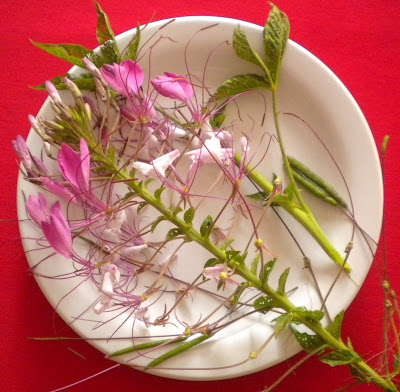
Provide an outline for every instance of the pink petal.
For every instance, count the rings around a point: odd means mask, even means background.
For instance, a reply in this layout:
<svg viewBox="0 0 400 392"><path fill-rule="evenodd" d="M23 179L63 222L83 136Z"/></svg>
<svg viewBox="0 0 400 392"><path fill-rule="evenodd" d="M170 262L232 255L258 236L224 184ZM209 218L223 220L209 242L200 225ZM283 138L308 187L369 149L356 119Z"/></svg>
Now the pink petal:
<svg viewBox="0 0 400 392"><path fill-rule="evenodd" d="M29 215L34 222L39 226L44 222L48 220L49 214L49 210L46 201L41 193L39 193L39 199L32 195L30 195L28 200L26 203L26 208Z"/></svg>
<svg viewBox="0 0 400 392"><path fill-rule="evenodd" d="M49 178L45 177L40 177L42 183L46 188L48 191L61 198L67 201L70 201L76 203L76 196L65 187L57 182Z"/></svg>
<svg viewBox="0 0 400 392"><path fill-rule="evenodd" d="M192 97L194 92L191 84L187 79L180 75L172 74L174 73L165 72L164 74L167 76L175 79L182 89L187 100L188 100Z"/></svg>
<svg viewBox="0 0 400 392"><path fill-rule="evenodd" d="M55 210L53 214L50 215L50 223L46 222L42 222L42 229L45 236L51 247L58 253L67 258L73 258L72 239L71 234L69 226L67 222L59 210Z"/></svg>
<svg viewBox="0 0 400 392"><path fill-rule="evenodd" d="M167 76L163 76L159 75L156 79L150 80L155 90L160 94L166 97L177 100L183 101L187 100L185 93L178 81L171 77Z"/></svg>

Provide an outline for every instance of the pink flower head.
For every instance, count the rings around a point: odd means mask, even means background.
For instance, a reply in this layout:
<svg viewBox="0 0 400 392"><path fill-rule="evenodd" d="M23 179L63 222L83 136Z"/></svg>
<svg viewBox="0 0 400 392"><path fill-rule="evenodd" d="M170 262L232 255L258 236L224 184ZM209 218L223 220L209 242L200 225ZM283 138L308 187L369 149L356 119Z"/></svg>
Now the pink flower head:
<svg viewBox="0 0 400 392"><path fill-rule="evenodd" d="M125 106L121 108L121 115L129 121L134 122L147 123L153 120L157 120L157 114L154 108L154 102L150 98L146 97L139 99L131 97Z"/></svg>
<svg viewBox="0 0 400 392"><path fill-rule="evenodd" d="M27 171L28 173L31 171L32 167L32 160L27 146L25 141L22 137L22 136L18 135L15 140L12 141L12 146L16 154Z"/></svg>
<svg viewBox="0 0 400 392"><path fill-rule="evenodd" d="M240 286L240 284L229 277L233 275L233 271L229 271L225 266L216 266L214 267L209 267L204 269L203 272L204 277L208 278L208 279L217 281L219 284L223 285L223 288L225 288L226 284L230 284L238 286Z"/></svg>
<svg viewBox="0 0 400 392"><path fill-rule="evenodd" d="M165 178L165 171L175 160L180 154L179 150L176 149L172 151L157 158L153 160L150 164L142 162L136 162L132 163L132 167L140 171L146 176L151 176L155 177L157 176Z"/></svg>
<svg viewBox="0 0 400 392"><path fill-rule="evenodd" d="M100 71L103 78L111 88L112 88L120 94L128 98L131 94L137 94L138 90L142 86L144 79L144 75L143 71L139 65L135 62L130 60L124 60L121 64L105 65L103 67Z"/></svg>
<svg viewBox="0 0 400 392"><path fill-rule="evenodd" d="M65 144L62 144L61 149L58 155L58 163L60 171L65 179L69 182L75 191L80 192L87 192L90 188L89 179L90 181L90 154L85 140L81 138L80 147L80 155L76 153L73 149Z"/></svg>
<svg viewBox="0 0 400 392"><path fill-rule="evenodd" d="M193 163L197 162L204 163L218 163L225 164L225 162L233 159L234 151L232 148L223 148L218 137L214 136L209 139L205 140L204 145L200 149L196 149L184 154L193 160Z"/></svg>
<svg viewBox="0 0 400 392"><path fill-rule="evenodd" d="M157 92L162 95L169 98L185 102L189 101L193 95L194 91L192 86L189 81L182 76L167 72L165 72L164 75L160 75L155 79L151 80L152 85Z"/></svg>
<svg viewBox="0 0 400 392"><path fill-rule="evenodd" d="M26 204L26 209L29 215L33 222L39 226L44 222L48 221L50 212L45 198L44 198L43 194L39 193L37 198L31 194Z"/></svg>
<svg viewBox="0 0 400 392"><path fill-rule="evenodd" d="M46 200L40 192L37 198L31 195L26 204L26 208L30 217L37 225L41 227L46 238L52 248L58 253L68 258L72 258L73 254L72 245L72 239L69 225L62 214L59 202L54 203L49 210Z"/></svg>

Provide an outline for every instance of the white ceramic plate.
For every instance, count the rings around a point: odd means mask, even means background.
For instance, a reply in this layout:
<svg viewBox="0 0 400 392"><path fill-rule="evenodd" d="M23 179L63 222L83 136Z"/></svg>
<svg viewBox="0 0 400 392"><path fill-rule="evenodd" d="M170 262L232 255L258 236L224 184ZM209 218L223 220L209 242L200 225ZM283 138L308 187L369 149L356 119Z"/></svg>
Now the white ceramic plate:
<svg viewBox="0 0 400 392"><path fill-rule="evenodd" d="M341 82L323 63L299 45L289 41L284 59L279 91L279 104L284 137L288 152L315 170L332 184L349 200L346 188L333 162L316 137L302 121L284 113L289 112L301 117L316 131L334 157L344 174L350 190L358 223L374 240L379 236L383 201L380 168L375 145L366 121L357 104ZM184 51L186 43L191 39L186 55L190 72L201 78L208 54L214 51L206 67L206 85L212 90L226 79L238 74L258 71L256 67L236 58L231 45L222 44L232 40L233 29L239 25L244 29L255 48L262 52L262 27L236 20L211 17L186 17L177 19L166 25L167 21L151 23L143 32L142 42L153 35L151 42L165 36L152 50L150 77L169 71L179 74L186 74ZM293 338L285 333L273 340L257 359L248 361L239 366L231 366L247 359L249 354L258 349L273 331L269 321L277 316L255 314L226 329L202 345L165 363L166 369L153 369L152 373L166 377L194 380L206 380L230 378L258 371L285 360L301 350ZM109 337L121 322L121 318L97 328L105 316L87 310L100 293L89 281L79 285L79 278L63 280L51 280L38 277L37 281L48 300L66 322L83 338ZM288 282L288 288L298 288L290 296L295 305L318 309L321 304L308 272L303 268L302 257L282 224L271 214L262 232L272 250L278 255L278 264L271 279L276 279L285 268L292 267ZM358 232L349 262L353 268L352 279L342 275L326 303L332 316L347 308L357 293L368 272L372 257ZM251 137L255 147L263 132L274 132L269 97L255 93L239 99L241 111L248 113L243 120L234 119L236 132L247 131L254 125ZM343 252L351 235L352 225L341 213L317 200L305 195L324 230L338 250ZM338 270L302 228L288 216L282 214L311 259L323 294L327 292ZM182 254L177 274L184 279L201 270L207 255L194 245ZM41 233L26 220L20 224L21 235L29 264L34 266L47 252L28 252L35 247L34 241L27 239L40 237ZM218 302L195 292L186 302L181 310L182 314L194 320ZM271 149L261 169L266 176L284 172L276 143ZM54 275L72 270L69 262L61 257L54 257L51 262L43 263L37 271ZM172 326L145 328L139 325L135 330L135 335L162 335L170 333L182 333L184 327L175 319L178 329ZM106 354L130 345L129 340L91 340L91 344ZM20 219L27 218L22 195L37 194L38 189L20 179L18 185L18 210ZM27 140L33 153L40 154L41 142L32 130ZM132 320L128 319L115 336L132 336ZM120 46L125 47L133 33L128 31L117 38ZM39 113L44 116L52 116L47 100ZM245 239L246 232L241 232L239 223L237 243ZM145 57L140 64L149 73L149 64ZM149 358L142 358L133 363L144 365L149 362ZM260 126L267 105L265 124ZM84 312L84 320L73 320ZM214 202L206 205L207 209L213 208ZM238 113L233 107L232 118Z"/></svg>

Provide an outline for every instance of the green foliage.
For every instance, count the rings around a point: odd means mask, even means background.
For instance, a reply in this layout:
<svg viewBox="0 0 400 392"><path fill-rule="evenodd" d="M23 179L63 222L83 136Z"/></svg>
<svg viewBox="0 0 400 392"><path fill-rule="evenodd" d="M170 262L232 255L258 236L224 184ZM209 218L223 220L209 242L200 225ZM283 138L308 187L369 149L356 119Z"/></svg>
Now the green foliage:
<svg viewBox="0 0 400 392"><path fill-rule="evenodd" d="M82 90L94 91L96 87L95 84L93 77L91 74L85 74L78 78L72 78L67 74L64 76L58 76L52 79L51 81L58 90L66 90L66 86L63 80L66 76L67 77L73 81L81 91ZM32 87L37 90L46 90L45 84L41 84L43 85Z"/></svg>
<svg viewBox="0 0 400 392"><path fill-rule="evenodd" d="M163 216L159 216L153 223L151 226L151 232L154 232L159 223L160 223L165 220L167 219Z"/></svg>
<svg viewBox="0 0 400 392"><path fill-rule="evenodd" d="M256 310L261 313L265 314L272 310L273 308L277 306L276 302L271 298L264 296L263 296L256 299L253 304L255 310Z"/></svg>
<svg viewBox="0 0 400 392"><path fill-rule="evenodd" d="M287 268L281 275L279 279L277 293L281 295L285 295L285 288L288 275L290 271L290 268Z"/></svg>
<svg viewBox="0 0 400 392"><path fill-rule="evenodd" d="M240 58L255 65L259 66L264 69L265 65L258 54L254 51L250 44L244 31L238 28L234 30L233 41L233 47L236 55Z"/></svg>
<svg viewBox="0 0 400 392"><path fill-rule="evenodd" d="M162 192L167 188L164 187L162 187L158 189L154 192L154 195L155 199L159 201L161 200L161 196Z"/></svg>
<svg viewBox="0 0 400 392"><path fill-rule="evenodd" d="M115 42L110 40L111 41L106 41L104 44L100 45L100 49L105 62L105 63L109 64L118 63L118 58L119 54L116 51L115 46Z"/></svg>
<svg viewBox="0 0 400 392"><path fill-rule="evenodd" d="M178 228L174 228L170 230L169 231L166 236L165 241L169 241L184 233Z"/></svg>
<svg viewBox="0 0 400 392"><path fill-rule="evenodd" d="M141 35L139 24L138 24L136 28L136 32L134 36L128 45L128 46L126 50L124 54L123 52L123 60L129 59L133 61L136 61Z"/></svg>
<svg viewBox="0 0 400 392"><path fill-rule="evenodd" d="M214 95L217 100L237 95L244 92L252 90L265 89L271 88L267 80L262 76L255 74L248 74L244 75L237 75L226 81L218 88Z"/></svg>
<svg viewBox="0 0 400 392"><path fill-rule="evenodd" d="M330 334L337 339L339 339L341 336L341 328L344 315L344 310L336 315L333 321L327 329Z"/></svg>
<svg viewBox="0 0 400 392"><path fill-rule="evenodd" d="M261 200L266 201L268 197L268 194L265 192L260 191L260 192L255 193L253 194L247 195L247 197L258 200Z"/></svg>
<svg viewBox="0 0 400 392"><path fill-rule="evenodd" d="M266 60L266 65L269 73L268 78L275 87L278 81L279 72L284 52L289 35L290 27L287 16L274 5L273 4L266 24L264 28L264 45Z"/></svg>
<svg viewBox="0 0 400 392"><path fill-rule="evenodd" d="M265 264L263 269L264 270L260 271L260 279L263 283L264 286L267 286L269 277L275 266L276 261L276 257L275 259L271 260Z"/></svg>
<svg viewBox="0 0 400 392"><path fill-rule="evenodd" d="M194 218L195 213L195 209L192 207L185 211L184 215L184 219L185 223L190 224L191 224Z"/></svg>
<svg viewBox="0 0 400 392"><path fill-rule="evenodd" d="M257 255L253 260L251 264L251 266L250 270L255 276L257 273L257 271L260 259L260 254L257 254Z"/></svg>
<svg viewBox="0 0 400 392"><path fill-rule="evenodd" d="M308 353L314 352L315 351L319 348L323 346L324 344L323 340L316 335L312 335L305 333L301 333L298 331L293 327L292 326L292 331L297 340L303 349Z"/></svg>
<svg viewBox="0 0 400 392"><path fill-rule="evenodd" d="M213 219L209 214L205 219L201 225L200 229L200 233L203 237L207 237L211 234L210 233L209 231L212 226L213 222Z"/></svg>
<svg viewBox="0 0 400 392"><path fill-rule="evenodd" d="M37 47L45 52L68 62L74 65L84 68L84 66L81 59L86 57L90 54L93 54L93 51L87 49L80 45L70 44L45 44L36 42L31 40L31 43Z"/></svg>
<svg viewBox="0 0 400 392"><path fill-rule="evenodd" d="M115 37L109 22L109 20L107 16L100 6L96 1L95 3L98 20L97 18L97 28L96 35L98 42L100 45L110 40L115 40Z"/></svg>
<svg viewBox="0 0 400 392"><path fill-rule="evenodd" d="M354 351L350 350L337 350L332 352L321 357L320 358L321 362L325 363L332 367L336 367L336 366L353 364L361 361L361 359Z"/></svg>
<svg viewBox="0 0 400 392"><path fill-rule="evenodd" d="M221 263L218 259L214 258L212 258L208 260L207 261L204 266L204 268L208 268L213 267Z"/></svg>

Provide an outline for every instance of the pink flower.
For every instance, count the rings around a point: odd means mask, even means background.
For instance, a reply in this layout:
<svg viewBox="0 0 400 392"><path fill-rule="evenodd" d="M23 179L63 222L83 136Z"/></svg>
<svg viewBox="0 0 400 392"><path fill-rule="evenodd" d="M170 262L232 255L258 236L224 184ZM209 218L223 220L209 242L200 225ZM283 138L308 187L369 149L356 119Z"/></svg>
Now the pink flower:
<svg viewBox="0 0 400 392"><path fill-rule="evenodd" d="M139 65L135 62L130 60L125 60L120 64L116 64L110 65L106 64L100 71L103 78L106 81L108 85L120 94L128 98L131 94L137 94L139 89L142 85L144 80L144 75L143 71Z"/></svg>
<svg viewBox="0 0 400 392"><path fill-rule="evenodd" d="M184 154L193 160L193 163L197 162L204 163L220 163L224 165L228 161L233 160L234 150L231 148L222 148L219 138L214 136L209 139L205 140L204 145L200 149L196 149Z"/></svg>
<svg viewBox="0 0 400 392"><path fill-rule="evenodd" d="M230 284L238 286L240 286L240 284L229 277L233 275L233 271L228 270L225 266L218 267L216 266L214 267L209 267L204 269L203 272L204 277L208 278L208 279L217 281L220 284L225 288L226 284Z"/></svg>
<svg viewBox="0 0 400 392"><path fill-rule="evenodd" d="M175 160L180 154L179 150L176 149L155 159L149 164L142 162L136 162L132 163L132 167L140 171L146 176L160 177L165 178L165 171Z"/></svg>
<svg viewBox="0 0 400 392"><path fill-rule="evenodd" d="M26 208L29 215L36 224L41 227L44 234L51 247L58 253L67 258L72 258L73 254L71 233L70 228L66 220L62 214L60 204L59 202L54 203L49 210L46 200L40 192L37 198L31 195L26 204Z"/></svg>
<svg viewBox="0 0 400 392"><path fill-rule="evenodd" d="M89 182L90 176L90 154L85 140L81 138L80 147L80 156L70 147L65 144L62 144L61 149L58 155L58 163L60 171L65 179L69 182L75 191L80 192L84 192L89 191L90 186Z"/></svg>
<svg viewBox="0 0 400 392"><path fill-rule="evenodd" d="M189 101L193 95L194 91L192 86L189 81L182 76L167 72L164 73L165 76L159 75L156 79L150 80L155 90L162 95L169 98L185 102Z"/></svg>
<svg viewBox="0 0 400 392"><path fill-rule="evenodd" d="M37 198L31 194L26 204L26 209L30 217L34 223L41 227L42 222L48 221L50 213L46 200L43 195L44 194L39 193Z"/></svg>
<svg viewBox="0 0 400 392"><path fill-rule="evenodd" d="M18 135L15 140L12 141L12 146L16 154L25 168L28 174L32 171L32 159L25 141L22 137L23 136Z"/></svg>

